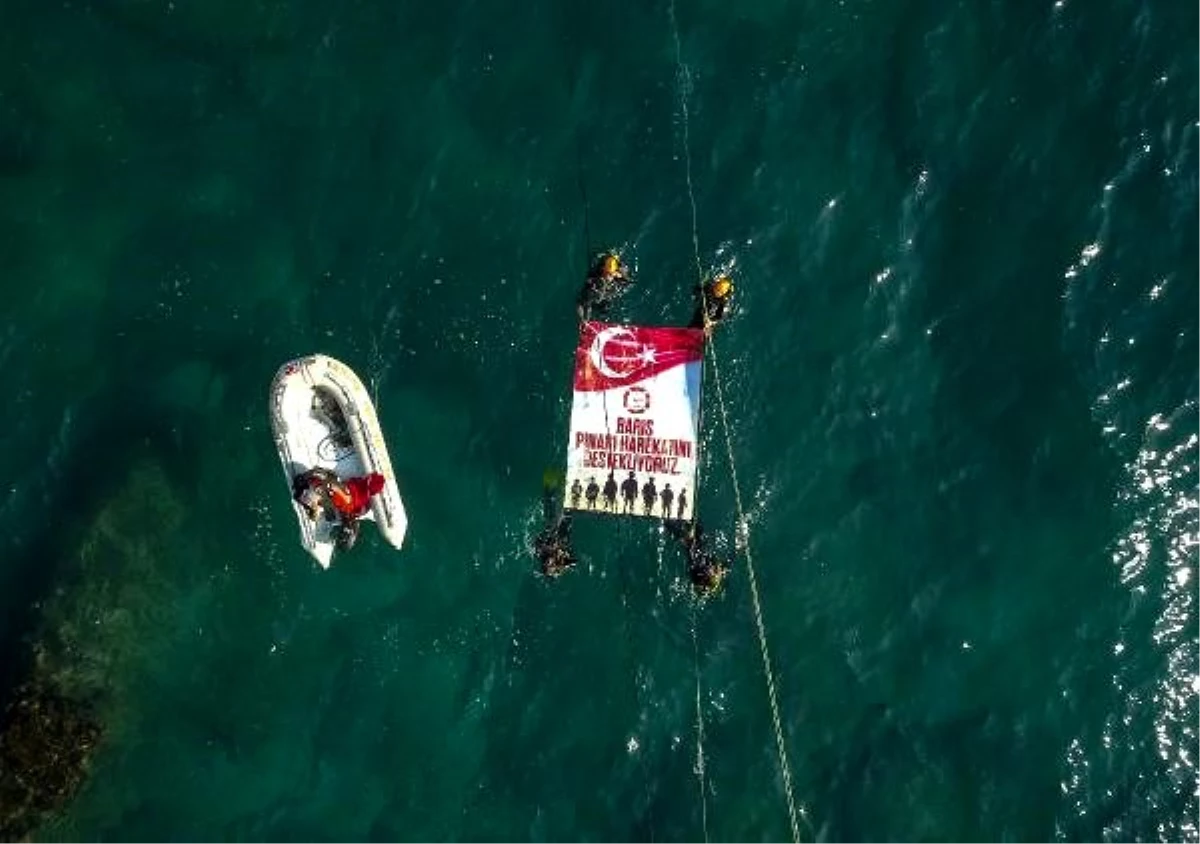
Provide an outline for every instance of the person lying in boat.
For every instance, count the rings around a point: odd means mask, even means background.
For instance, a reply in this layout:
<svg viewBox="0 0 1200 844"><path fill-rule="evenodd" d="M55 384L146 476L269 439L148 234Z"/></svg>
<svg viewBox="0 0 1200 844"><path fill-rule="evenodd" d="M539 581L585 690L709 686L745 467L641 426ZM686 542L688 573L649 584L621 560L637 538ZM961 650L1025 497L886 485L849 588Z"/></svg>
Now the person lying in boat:
<svg viewBox="0 0 1200 844"><path fill-rule="evenodd" d="M734 286L730 278L725 275L719 275L714 279L696 288L696 306L689 328L703 328L708 335L716 325L726 317L733 298Z"/></svg>
<svg viewBox="0 0 1200 844"><path fill-rule="evenodd" d="M293 484L294 496L311 518L316 522L323 513L339 521L336 538L339 547L347 550L354 546L358 533L358 520L369 510L371 498L381 492L386 484L382 474L372 473L362 477L352 477L343 481L333 472L322 467L315 467L295 477Z"/></svg>
<svg viewBox="0 0 1200 844"><path fill-rule="evenodd" d="M330 486L338 481L336 474L322 467L315 467L293 477L293 498L314 522L324 515L332 515L333 505L330 496Z"/></svg>
<svg viewBox="0 0 1200 844"><path fill-rule="evenodd" d="M591 319L593 310L601 317L606 317L611 304L622 295L632 283L617 255L611 251L600 255L589 271L583 287L578 297L577 310L580 321Z"/></svg>
<svg viewBox="0 0 1200 844"><path fill-rule="evenodd" d="M665 524L668 532L682 543L687 558L689 579L697 596L701 598L711 597L719 591L730 569L715 554L707 549L702 525L696 520L687 523L677 520L667 520Z"/></svg>
<svg viewBox="0 0 1200 844"><path fill-rule="evenodd" d="M575 565L577 560L573 551L571 537L571 516L564 513L558 498L558 484L556 479L544 474L542 503L545 526L534 540L534 554L541 564L542 574L548 577L557 577Z"/></svg>

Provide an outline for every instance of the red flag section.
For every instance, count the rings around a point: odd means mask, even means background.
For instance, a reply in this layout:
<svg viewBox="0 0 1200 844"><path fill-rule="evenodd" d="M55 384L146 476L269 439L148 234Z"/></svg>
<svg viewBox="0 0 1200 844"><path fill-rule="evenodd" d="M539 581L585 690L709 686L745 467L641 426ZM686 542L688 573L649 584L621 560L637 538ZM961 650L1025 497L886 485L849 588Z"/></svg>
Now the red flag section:
<svg viewBox="0 0 1200 844"><path fill-rule="evenodd" d="M577 348L574 387L576 391L606 390L645 380L673 367L689 363L698 363L703 357L703 333L697 329L666 327L649 327L618 325L589 321L583 323Z"/></svg>

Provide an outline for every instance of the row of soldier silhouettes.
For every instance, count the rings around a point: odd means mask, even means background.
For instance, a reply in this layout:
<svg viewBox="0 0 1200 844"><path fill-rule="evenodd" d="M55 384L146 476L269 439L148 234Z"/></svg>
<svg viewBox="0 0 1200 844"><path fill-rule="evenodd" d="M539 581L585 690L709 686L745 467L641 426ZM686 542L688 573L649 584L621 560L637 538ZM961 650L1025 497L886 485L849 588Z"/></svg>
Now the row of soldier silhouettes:
<svg viewBox="0 0 1200 844"><path fill-rule="evenodd" d="M676 494L669 482L665 483L661 491L656 487L654 476L650 476L646 482L640 485L634 472L630 471L627 478L618 484L611 470L602 488L593 475L585 488L576 478L570 488L571 509L582 509L581 500L586 502L586 508L590 510L600 509L613 513L618 513L618 491L621 499L621 514L634 514L639 493L642 501L642 513L646 516L654 516L655 505L658 504L659 518L672 519L672 505L676 510L674 518L683 519L687 510L688 500L686 488L680 488Z"/></svg>
<svg viewBox="0 0 1200 844"><path fill-rule="evenodd" d="M611 471L602 492L594 477L589 477L586 490L578 478L574 480L568 492L575 510L586 499L588 509L595 510L603 493L603 507L611 512L616 512L618 490L626 513L634 511L637 495L641 493L644 514L652 517L657 503L667 533L680 542L686 554L688 577L697 596L703 600L716 594L729 571L728 563L710 545L698 520L683 521L688 506L686 488L674 493L667 482L661 492L657 490L652 477L639 488L634 471L618 486L614 475ZM556 476L549 474L543 476L543 513L547 524L534 538L533 553L540 562L543 576L556 578L575 566L577 562L571 539L572 516L563 509L560 483ZM671 518L672 505L678 508L677 518Z"/></svg>

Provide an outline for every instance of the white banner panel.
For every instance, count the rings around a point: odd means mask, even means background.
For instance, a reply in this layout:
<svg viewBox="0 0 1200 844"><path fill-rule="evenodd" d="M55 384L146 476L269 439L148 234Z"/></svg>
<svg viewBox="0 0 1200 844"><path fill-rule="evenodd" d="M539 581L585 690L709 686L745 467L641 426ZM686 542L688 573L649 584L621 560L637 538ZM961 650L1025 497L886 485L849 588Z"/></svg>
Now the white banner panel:
<svg viewBox="0 0 1200 844"><path fill-rule="evenodd" d="M691 519L696 476L703 331L689 328L624 326L591 321L583 322L576 357L573 402L568 446L565 507L571 510L657 518Z"/></svg>

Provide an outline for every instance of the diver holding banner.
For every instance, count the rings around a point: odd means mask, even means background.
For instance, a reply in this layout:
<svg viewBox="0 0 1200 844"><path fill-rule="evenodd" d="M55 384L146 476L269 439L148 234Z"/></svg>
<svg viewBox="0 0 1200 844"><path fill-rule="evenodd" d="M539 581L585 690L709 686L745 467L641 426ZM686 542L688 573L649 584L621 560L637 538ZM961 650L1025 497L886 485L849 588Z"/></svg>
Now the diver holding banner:
<svg viewBox="0 0 1200 844"><path fill-rule="evenodd" d="M703 529L696 519L694 498L698 469L700 400L704 346L714 327L729 315L734 286L728 275L719 274L695 288L696 307L689 325L654 327L596 321L592 314L606 316L612 304L633 284L617 253L609 250L595 257L576 302L581 329L575 353L575 370L565 479L543 477L544 527L533 541L533 550L546 577L556 577L576 564L571 542L570 512L577 511L659 520L683 546L688 562L688 576L697 594L703 597L717 593L729 569L707 549Z"/></svg>
<svg viewBox="0 0 1200 844"><path fill-rule="evenodd" d="M703 598L711 597L719 591L729 571L728 565L714 552L709 550L701 523L697 519L690 522L674 520L665 520L664 525L668 534L679 541L687 557L689 579L698 597Z"/></svg>
<svg viewBox="0 0 1200 844"><path fill-rule="evenodd" d="M550 578L556 578L577 564L577 559L572 546L571 531L571 516L565 512L559 499L560 482L558 474L552 470L547 470L543 476L542 504L543 508L544 527L535 538L533 544L534 555L540 561L542 574Z"/></svg>
<svg viewBox="0 0 1200 844"><path fill-rule="evenodd" d="M600 316L607 317L609 308L633 283L615 251L610 251L599 254L588 273L578 297L577 306L577 314L581 322L591 319L594 309Z"/></svg>
<svg viewBox="0 0 1200 844"><path fill-rule="evenodd" d="M710 336L715 327L727 317L734 293L734 286L729 276L723 274L695 288L696 307L688 327L704 329L706 336Z"/></svg>

